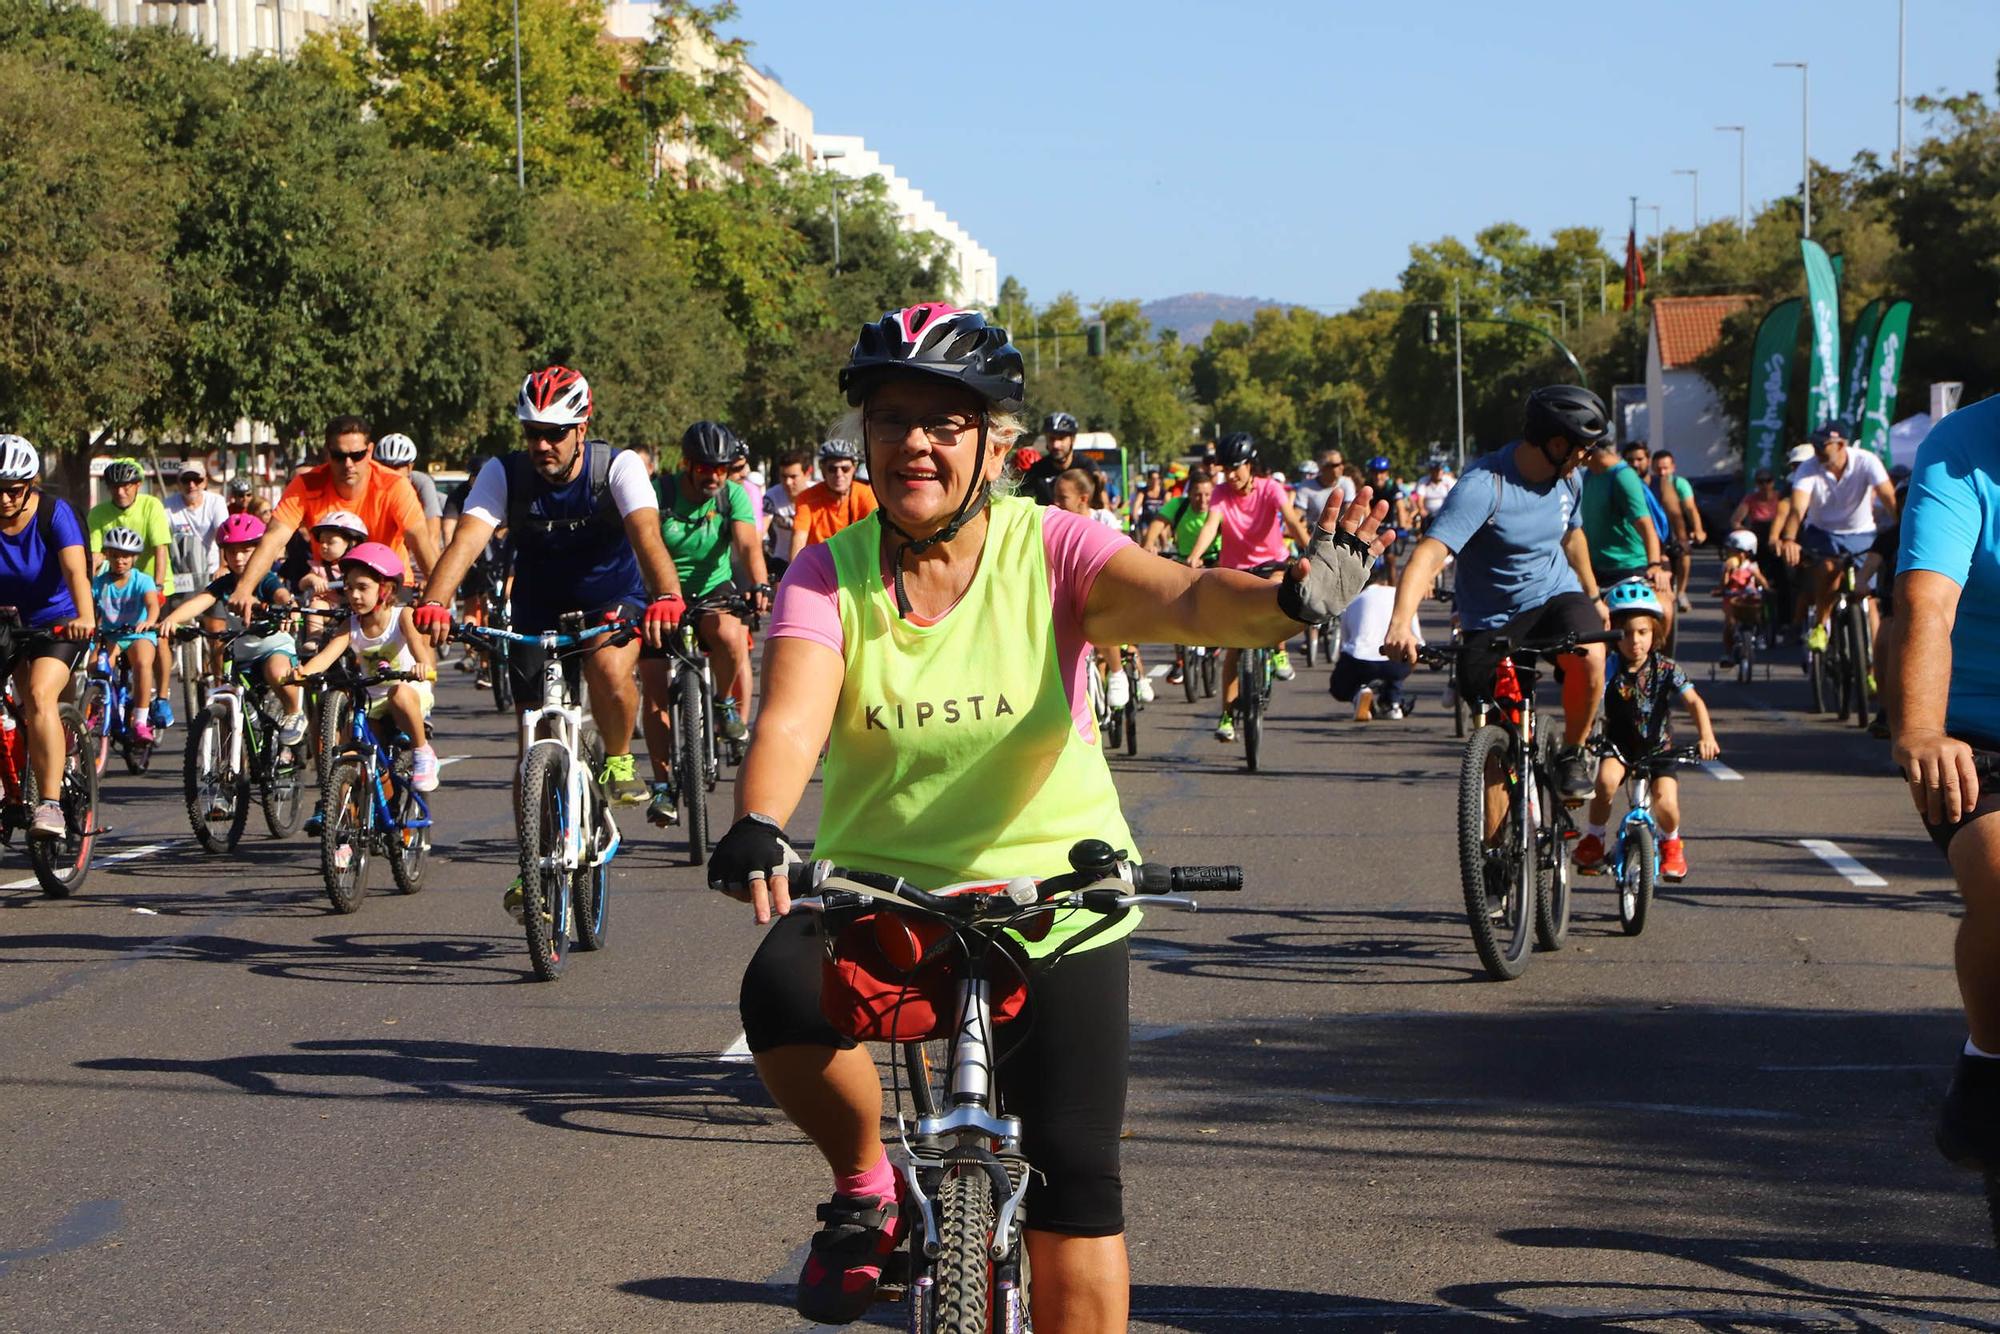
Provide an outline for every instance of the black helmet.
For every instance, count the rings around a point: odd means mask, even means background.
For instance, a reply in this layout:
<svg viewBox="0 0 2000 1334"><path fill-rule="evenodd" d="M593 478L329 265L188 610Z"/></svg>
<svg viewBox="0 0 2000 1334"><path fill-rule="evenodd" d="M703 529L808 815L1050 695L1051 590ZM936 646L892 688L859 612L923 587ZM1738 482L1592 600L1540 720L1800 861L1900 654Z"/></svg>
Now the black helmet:
<svg viewBox="0 0 2000 1334"><path fill-rule="evenodd" d="M104 484L115 487L138 482L142 479L142 471L137 463L128 459L118 459L110 463L103 472Z"/></svg>
<svg viewBox="0 0 2000 1334"><path fill-rule="evenodd" d="M1006 329L987 323L981 314L934 301L886 313L880 320L862 327L838 380L850 406L859 406L871 390L889 376L901 372L930 376L965 386L1002 411L1018 410L1025 397L1025 368L1020 352L1011 344Z"/></svg>
<svg viewBox="0 0 2000 1334"><path fill-rule="evenodd" d="M746 452L742 444L729 428L717 422L704 420L696 422L687 429L682 438L681 449L685 460L713 466L727 465Z"/></svg>
<svg viewBox="0 0 2000 1334"><path fill-rule="evenodd" d="M1223 437L1217 446L1216 456L1225 467L1232 468L1244 463L1254 461L1257 456L1257 446L1253 437L1247 432L1235 432Z"/></svg>
<svg viewBox="0 0 2000 1334"><path fill-rule="evenodd" d="M1554 384L1530 392L1526 403L1523 435L1528 443L1540 446L1560 436L1578 447L1592 445L1609 433L1610 427L1608 414L1601 400L1592 392L1580 386Z"/></svg>
<svg viewBox="0 0 2000 1334"><path fill-rule="evenodd" d="M1077 434L1079 429L1078 421L1072 414L1065 412L1056 412L1048 415L1044 420L1042 432L1045 436L1051 437Z"/></svg>

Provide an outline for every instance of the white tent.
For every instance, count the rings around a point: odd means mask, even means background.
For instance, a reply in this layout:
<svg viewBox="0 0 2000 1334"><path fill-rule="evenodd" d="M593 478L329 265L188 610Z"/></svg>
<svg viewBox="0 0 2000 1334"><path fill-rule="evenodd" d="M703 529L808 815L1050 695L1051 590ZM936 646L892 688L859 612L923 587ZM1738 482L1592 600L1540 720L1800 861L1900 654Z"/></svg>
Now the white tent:
<svg viewBox="0 0 2000 1334"><path fill-rule="evenodd" d="M1890 431L1890 466L1902 465L1913 467L1918 447L1929 432L1933 424L1933 417L1927 412L1921 412L1894 424Z"/></svg>

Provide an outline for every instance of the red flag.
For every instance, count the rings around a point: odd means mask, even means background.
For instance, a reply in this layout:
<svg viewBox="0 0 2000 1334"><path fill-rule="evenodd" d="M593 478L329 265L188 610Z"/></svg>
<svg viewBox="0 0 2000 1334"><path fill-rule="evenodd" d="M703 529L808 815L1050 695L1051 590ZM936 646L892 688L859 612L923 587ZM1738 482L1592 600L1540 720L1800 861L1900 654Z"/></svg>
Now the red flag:
<svg viewBox="0 0 2000 1334"><path fill-rule="evenodd" d="M1636 238L1636 227L1628 232L1628 244L1624 275L1623 309L1628 310L1633 308L1639 292L1646 287L1647 282L1643 259Z"/></svg>

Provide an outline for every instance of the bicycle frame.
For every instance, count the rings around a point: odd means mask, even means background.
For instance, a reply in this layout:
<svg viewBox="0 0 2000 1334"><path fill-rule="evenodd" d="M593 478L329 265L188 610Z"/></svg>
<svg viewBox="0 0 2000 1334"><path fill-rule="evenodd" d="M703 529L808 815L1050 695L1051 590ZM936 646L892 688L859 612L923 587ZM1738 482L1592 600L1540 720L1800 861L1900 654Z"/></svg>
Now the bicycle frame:
<svg viewBox="0 0 2000 1334"><path fill-rule="evenodd" d="M567 874L615 855L621 837L615 823L604 809L597 812L607 840L601 855L593 855L596 845L575 816L589 808L586 784L594 781L584 772L582 740L583 714L569 689L561 658L555 652L566 636L554 632L524 637L538 641L543 650L543 705L520 710L518 728L522 758L516 777L517 789L525 776L528 756L537 748L558 747L566 755L564 800L567 813L560 865ZM546 728L554 735L537 735Z"/></svg>
<svg viewBox="0 0 2000 1334"><path fill-rule="evenodd" d="M398 824L390 800L405 795L405 781L396 774L393 750L388 740L375 732L368 717L367 690L351 688L353 737L342 757L359 760L363 764L371 796L369 833L376 828L395 828ZM399 822L404 829L430 828L433 823L425 796L410 783L406 793L416 804L416 817ZM389 792L384 792L381 778L386 773L389 777Z"/></svg>

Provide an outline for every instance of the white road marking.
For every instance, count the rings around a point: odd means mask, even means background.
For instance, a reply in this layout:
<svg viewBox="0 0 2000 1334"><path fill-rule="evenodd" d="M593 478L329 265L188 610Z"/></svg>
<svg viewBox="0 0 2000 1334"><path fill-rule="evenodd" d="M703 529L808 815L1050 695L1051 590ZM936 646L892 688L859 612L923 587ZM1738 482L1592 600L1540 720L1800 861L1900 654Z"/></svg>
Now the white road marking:
<svg viewBox="0 0 2000 1334"><path fill-rule="evenodd" d="M1728 765L1718 760L1703 761L1701 767L1715 779L1723 781L1743 781L1743 776Z"/></svg>
<svg viewBox="0 0 2000 1334"><path fill-rule="evenodd" d="M1818 839L1801 839L1800 844L1820 858L1851 883L1859 887L1884 887L1889 883L1831 841Z"/></svg>
<svg viewBox="0 0 2000 1334"><path fill-rule="evenodd" d="M98 867L133 860L166 850L174 845L164 843L149 844L104 856L93 856L91 866ZM36 877L30 877L0 884L0 891L33 887L40 883Z"/></svg>
<svg viewBox="0 0 2000 1334"><path fill-rule="evenodd" d="M1148 676L1155 678L1161 677L1167 674L1171 669L1171 664L1160 664L1148 670Z"/></svg>
<svg viewBox="0 0 2000 1334"><path fill-rule="evenodd" d="M716 1058L719 1062L732 1063L750 1063L753 1059L747 1044L747 1034L739 1033L736 1037Z"/></svg>
<svg viewBox="0 0 2000 1334"><path fill-rule="evenodd" d="M453 755L439 758L438 765L440 769L467 759L472 757L465 755Z"/></svg>
<svg viewBox="0 0 2000 1334"><path fill-rule="evenodd" d="M1583 1102L1567 1101L1564 1105L1569 1108L1584 1107L1599 1110L1651 1112L1703 1118L1777 1120L1799 1118L1797 1113L1769 1109L1608 1100ZM1313 1094L1314 1102L1343 1105L1375 1105L1405 1107L1441 1107L1479 1109L1521 1110L1525 1103L1495 1098L1447 1097L1382 1097L1365 1095Z"/></svg>
<svg viewBox="0 0 2000 1334"><path fill-rule="evenodd" d="M1901 1064L1885 1063L1863 1064L1852 1063L1828 1064L1765 1065L1758 1067L1760 1072L1882 1072L1929 1071L1939 1069L1937 1062L1926 1064Z"/></svg>

